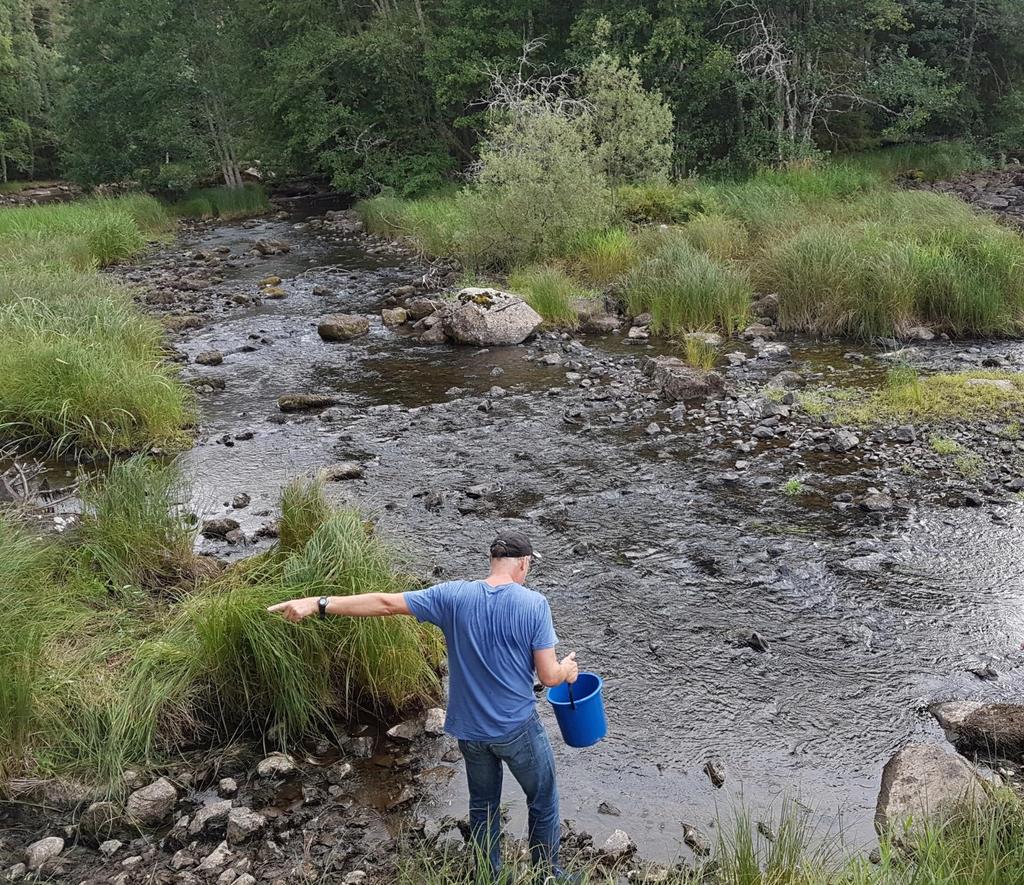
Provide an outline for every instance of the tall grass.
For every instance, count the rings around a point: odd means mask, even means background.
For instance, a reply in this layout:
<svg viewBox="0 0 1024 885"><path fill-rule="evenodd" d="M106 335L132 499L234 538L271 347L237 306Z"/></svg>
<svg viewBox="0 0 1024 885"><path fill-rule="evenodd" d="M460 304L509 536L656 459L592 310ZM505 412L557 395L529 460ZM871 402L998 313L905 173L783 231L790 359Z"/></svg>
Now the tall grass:
<svg viewBox="0 0 1024 885"><path fill-rule="evenodd" d="M590 285L601 287L609 285L621 277L639 260L640 250L636 238L624 228L616 227L601 231L588 232L579 236L573 245L570 263L574 273Z"/></svg>
<svg viewBox="0 0 1024 885"><path fill-rule="evenodd" d="M171 211L178 217L205 219L219 218L225 220L235 220L255 216L268 212L272 208L265 190L261 185L250 184L240 188L218 187L192 190L171 205Z"/></svg>
<svg viewBox="0 0 1024 885"><path fill-rule="evenodd" d="M191 741L227 739L242 733L265 736L285 746L312 732L330 732L336 717L360 708L391 714L421 705L439 694L438 669L443 652L440 633L411 619L334 619L294 625L266 612L266 606L290 597L400 591L413 583L394 568L387 550L356 511L330 509L319 485L294 485L283 497L282 535L289 543L200 581L193 570L174 567L190 561L192 531L176 501L180 480L173 468L134 458L115 467L107 482L88 492L79 552L69 556L68 540L34 541L22 526L0 515L0 597L9 609L0 644L5 679L0 681L0 773L67 774L98 783L112 783L128 765L145 765Z"/></svg>
<svg viewBox="0 0 1024 885"><path fill-rule="evenodd" d="M652 317L652 327L655 331L668 334L708 328L720 329L731 334L748 315L753 290L744 271L722 263L698 251L677 235L666 235L660 246L651 257L637 265L624 280L624 295L629 311L635 315L649 311Z"/></svg>
<svg viewBox="0 0 1024 885"><path fill-rule="evenodd" d="M521 294L536 311L550 324L564 327L575 328L579 322L578 312L574 303L577 299L594 298L596 294L579 285L562 269L552 266L537 265L516 271L509 277L509 287L513 292Z"/></svg>
<svg viewBox="0 0 1024 885"><path fill-rule="evenodd" d="M930 181L950 179L967 172L982 170L991 166L991 160L984 156L976 146L963 142L940 142L929 144L903 144L845 157L847 163L891 178L908 175Z"/></svg>
<svg viewBox="0 0 1024 885"><path fill-rule="evenodd" d="M389 194L383 194L356 204L356 209L368 232L408 240L422 253L432 256L461 253L460 236L464 236L467 226L465 207L456 194L443 193L416 199L405 199Z"/></svg>

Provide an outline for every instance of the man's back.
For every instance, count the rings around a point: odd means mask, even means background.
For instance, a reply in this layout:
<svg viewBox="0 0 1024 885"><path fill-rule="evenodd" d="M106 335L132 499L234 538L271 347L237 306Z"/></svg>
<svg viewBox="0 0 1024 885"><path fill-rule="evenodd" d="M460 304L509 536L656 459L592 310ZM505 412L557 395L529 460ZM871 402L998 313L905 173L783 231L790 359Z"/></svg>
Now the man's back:
<svg viewBox="0 0 1024 885"><path fill-rule="evenodd" d="M554 647L558 640L553 627L549 605L543 596L516 583L505 583L494 587L481 580L448 582L420 591L405 593L405 599L411 613L419 620L437 625L444 633L448 649L450 685L446 730L455 737L465 740L489 740L509 734L528 720L535 707L533 651Z"/></svg>

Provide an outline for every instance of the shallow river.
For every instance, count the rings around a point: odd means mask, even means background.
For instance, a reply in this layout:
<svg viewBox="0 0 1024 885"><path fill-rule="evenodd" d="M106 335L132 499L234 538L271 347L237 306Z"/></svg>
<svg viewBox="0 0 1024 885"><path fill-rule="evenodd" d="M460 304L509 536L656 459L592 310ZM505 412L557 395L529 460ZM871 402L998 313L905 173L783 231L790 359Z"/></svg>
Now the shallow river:
<svg viewBox="0 0 1024 885"><path fill-rule="evenodd" d="M368 337L348 344L324 344L316 334L316 319L326 313L351 311L377 315L383 294L423 273L408 260L374 256L346 247L318 254L288 222L265 222L252 229L229 226L206 232L191 245L242 247L258 235L290 240L294 252L233 271L233 284L254 293L259 276L280 274L289 297L226 313L180 345L191 356L214 348L227 354L223 366L187 371L225 380L225 390L201 394L202 438L182 459L204 517L230 513L249 533L271 518L279 487L295 476L347 458L367 463L364 479L331 486L331 494L366 508L417 574L482 575L487 543L502 523L526 527L545 556L530 581L550 599L564 651L575 650L582 665L604 676L610 736L595 748L572 751L556 740L564 814L602 840L617 827L629 832L647 857L665 861L683 855L681 821L713 834L716 816L743 802L762 817L789 795L816 809L825 827L840 820L851 844L868 844L881 769L890 754L909 737L935 731L921 705L942 697L1008 697L1020 694L1020 646L1024 636L1023 525L1019 507L997 522L984 510L921 508L883 522L833 508L827 496L788 498L777 491L790 472L763 452L758 464L772 486L722 482L737 457L735 449L701 444L699 433L645 434L648 419L599 426L564 420L576 401L561 367L526 360L529 350L426 347L375 322ZM272 424L278 394L328 391L340 397L343 421L328 424L311 415ZM825 374L854 370L830 351L793 347L797 369ZM584 340L590 362L634 361L640 352L611 338ZM421 810L437 814L466 810L462 771ZM768 654L730 644L730 630L755 629L771 643ZM889 566L866 574L842 564L863 552L889 553ZM714 756L728 769L726 786L717 791L701 769ZM963 668L992 659L1003 676L982 683ZM524 827L524 805L513 783L507 789L515 829ZM242 491L253 497L248 509L233 511L225 504ZM807 471L842 472L842 468L804 460ZM497 486L477 498L464 492L479 483ZM618 807L619 818L598 813L602 801ZM554 738L557 730L544 703L540 706ZM314 284L331 289L330 297L312 295ZM646 404L664 424L663 404ZM494 384L508 393L484 400Z"/></svg>

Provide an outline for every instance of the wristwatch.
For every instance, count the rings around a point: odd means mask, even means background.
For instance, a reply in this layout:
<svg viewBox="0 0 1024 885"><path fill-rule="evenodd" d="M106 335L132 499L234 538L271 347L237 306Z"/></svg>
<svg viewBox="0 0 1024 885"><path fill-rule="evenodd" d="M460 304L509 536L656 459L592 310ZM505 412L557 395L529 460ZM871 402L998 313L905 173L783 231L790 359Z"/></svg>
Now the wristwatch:
<svg viewBox="0 0 1024 885"><path fill-rule="evenodd" d="M319 617L322 621L326 616L326 611L329 600L326 596L319 597L318 604Z"/></svg>

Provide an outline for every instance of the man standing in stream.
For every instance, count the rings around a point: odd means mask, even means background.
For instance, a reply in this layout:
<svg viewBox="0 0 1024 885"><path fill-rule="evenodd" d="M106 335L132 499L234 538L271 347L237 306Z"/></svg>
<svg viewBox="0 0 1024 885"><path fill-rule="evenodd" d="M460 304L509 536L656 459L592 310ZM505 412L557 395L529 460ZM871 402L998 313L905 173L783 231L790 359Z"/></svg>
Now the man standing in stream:
<svg viewBox="0 0 1024 885"><path fill-rule="evenodd" d="M559 868L560 819L553 752L537 711L534 691L534 673L547 688L577 681L578 670L574 653L559 661L553 649L558 641L547 599L523 585L535 554L526 534L511 531L500 534L490 545L490 572L483 580L446 582L419 591L304 598L281 603L267 609L297 623L311 615L361 617L407 615L440 627L446 639L450 680L446 732L457 739L465 761L470 798L470 821L472 836L480 857L487 856L496 877L501 865L501 796L504 762L525 792L528 804L529 842L533 864L551 871L555 881L575 881Z"/></svg>

